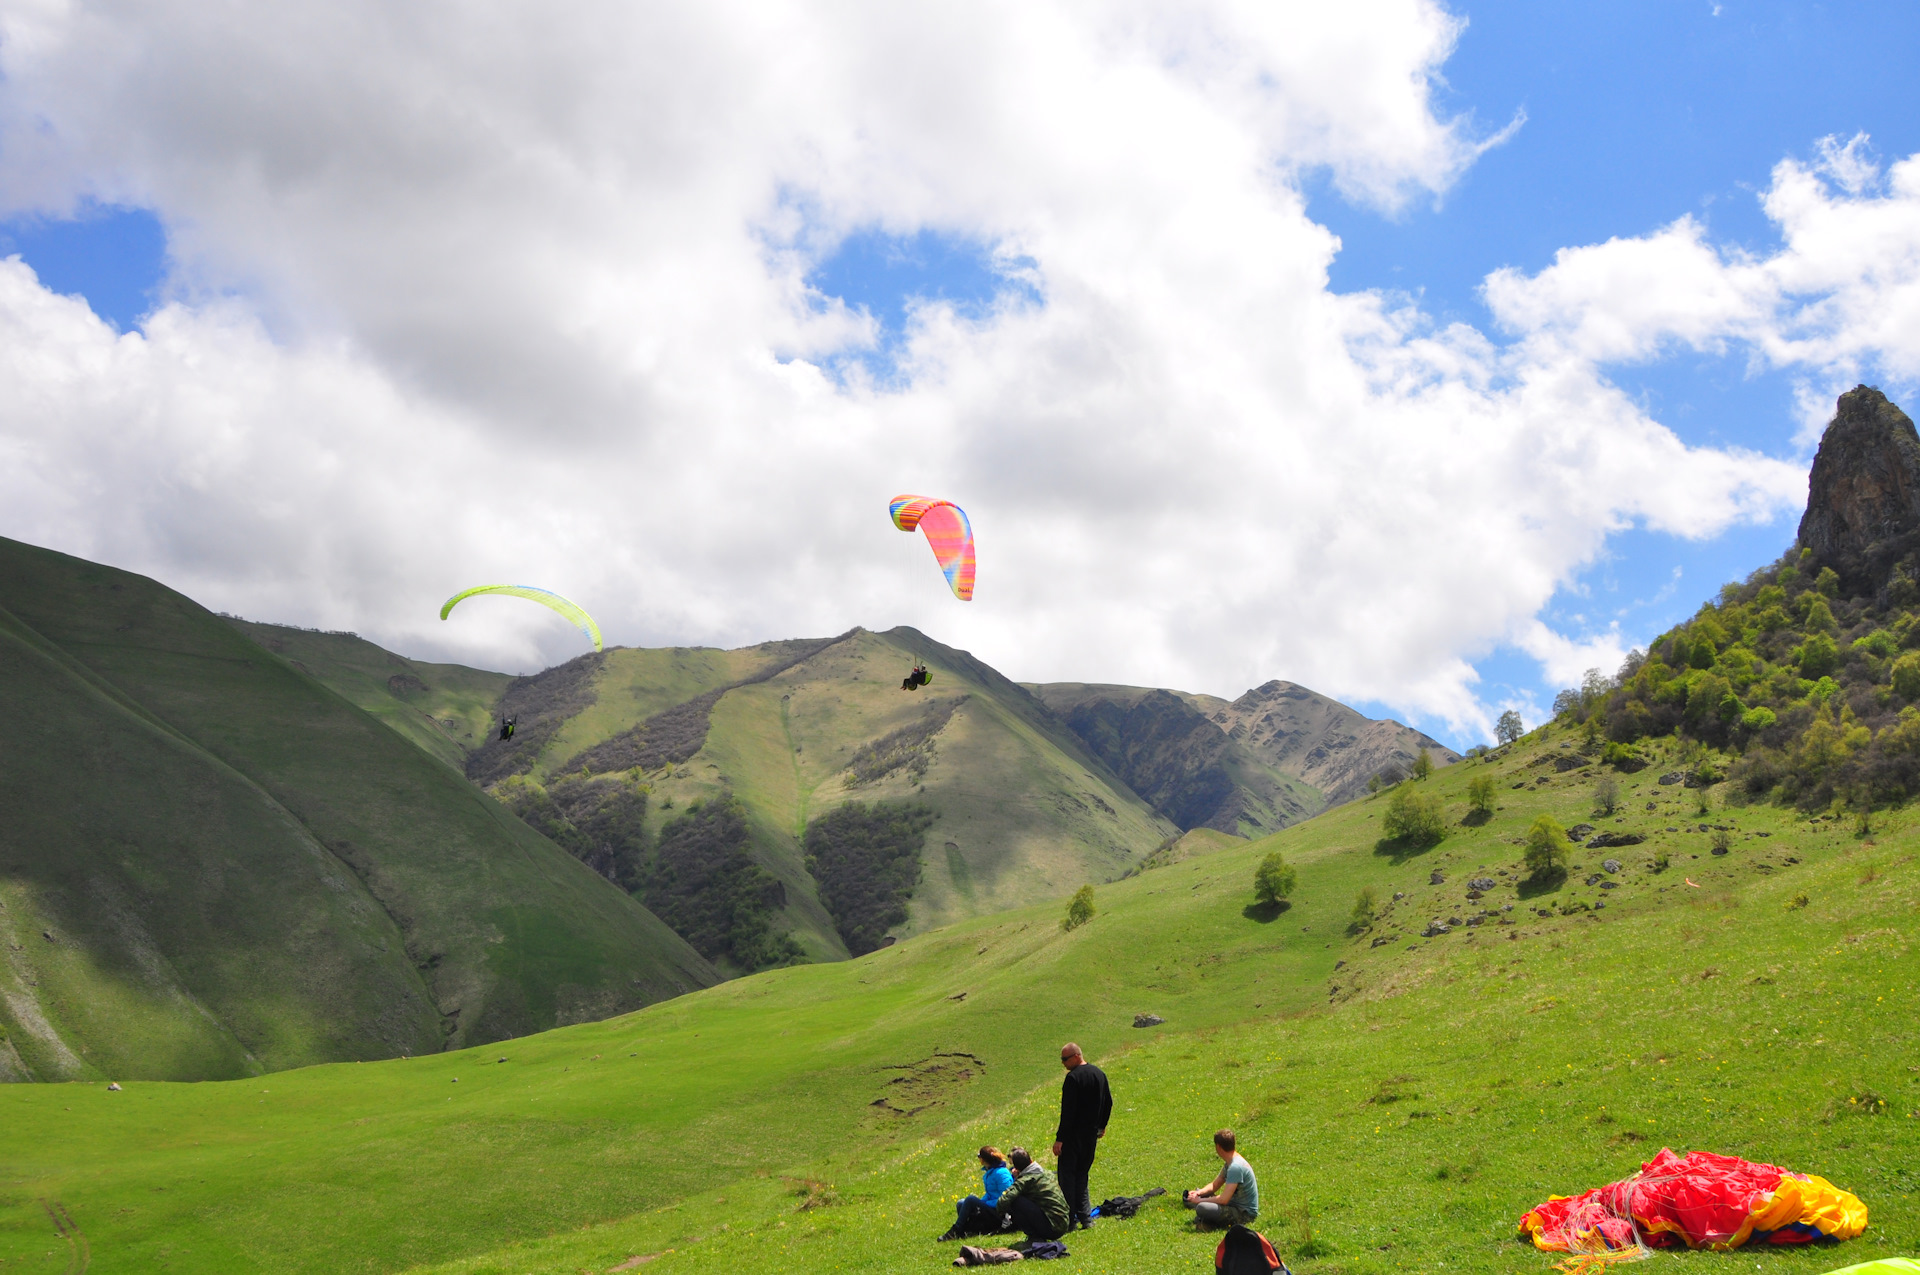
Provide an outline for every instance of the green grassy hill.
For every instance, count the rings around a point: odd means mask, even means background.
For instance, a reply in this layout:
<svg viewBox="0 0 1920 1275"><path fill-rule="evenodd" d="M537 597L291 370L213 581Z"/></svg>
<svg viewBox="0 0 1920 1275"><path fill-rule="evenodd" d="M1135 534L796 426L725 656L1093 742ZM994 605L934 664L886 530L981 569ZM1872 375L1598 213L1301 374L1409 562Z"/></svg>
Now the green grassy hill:
<svg viewBox="0 0 1920 1275"><path fill-rule="evenodd" d="M1551 1261L1512 1238L1515 1221L1534 1202L1622 1177L1662 1145L1742 1154L1825 1175L1867 1200L1873 1228L1845 1249L1661 1257L1686 1269L1815 1272L1920 1247L1919 820L1907 810L1877 814L1871 830L1774 806L1728 807L1725 791L1659 783L1678 753L1636 774L1606 775L1577 732L1555 728L1491 757L1444 768L1417 788L1445 803L1447 838L1425 851L1379 838L1386 798L1355 801L1260 842L1227 843L1098 889L1096 918L1063 934L1058 901L963 920L856 960L767 971L615 1018L482 1049L205 1085L83 1083L0 1087L0 1255L6 1271L64 1271L83 1247L103 1269L550 1273L645 1268L650 1274L760 1268L863 1273L945 1269L954 1249L931 1242L974 1181L971 1147L1050 1142L1061 1040L1074 1037L1112 1074L1118 1107L1093 1180L1095 1195L1198 1185L1213 1173L1207 1134L1231 1124L1262 1180L1263 1226L1299 1272L1547 1271ZM1107 1274L1205 1268L1214 1246L1166 1201L1071 1239L1073 1269ZM1568 876L1527 880L1518 843L1539 814L1640 843L1574 850ZM1276 848L1299 870L1287 908L1254 906L1253 867ZM1493 778L1500 808L1485 822L1466 824L1468 783ZM1349 932L1355 894L1370 886L1383 906L1370 928ZM1620 785L1616 814L1595 816L1598 780Z"/></svg>
<svg viewBox="0 0 1920 1275"><path fill-rule="evenodd" d="M408 660L350 633L330 633L236 619L230 621L240 631L457 770L464 768L467 755L489 739L495 726L493 710L513 676L457 665Z"/></svg>
<svg viewBox="0 0 1920 1275"><path fill-rule="evenodd" d="M187 599L145 578L9 541L0 541L0 699L9 709L0 781L0 931L0 1073L12 1078L237 1076L332 1059L378 1058L504 1038L629 1009L713 982L713 969L656 918L487 799L459 774Z"/></svg>
<svg viewBox="0 0 1920 1275"><path fill-rule="evenodd" d="M546 787L571 779L642 781L646 790L644 839L652 845L693 806L733 795L744 812L750 858L778 884L783 900L770 924L793 935L805 960L846 958L846 920L827 907L803 846L809 824L849 802L923 808L933 816L918 845L918 868L902 921L886 927L894 938L1119 877L1174 831L1026 691L981 662L906 628L739 648L610 649L531 676L497 682L496 707L476 708L493 674L401 660L348 635L246 625L247 631L438 755L460 746L469 776L491 786L519 775ZM922 691L903 692L899 682L917 660L927 661L935 681ZM518 718L516 738L502 743L486 731L489 712ZM713 953L724 970L739 971L726 954Z"/></svg>

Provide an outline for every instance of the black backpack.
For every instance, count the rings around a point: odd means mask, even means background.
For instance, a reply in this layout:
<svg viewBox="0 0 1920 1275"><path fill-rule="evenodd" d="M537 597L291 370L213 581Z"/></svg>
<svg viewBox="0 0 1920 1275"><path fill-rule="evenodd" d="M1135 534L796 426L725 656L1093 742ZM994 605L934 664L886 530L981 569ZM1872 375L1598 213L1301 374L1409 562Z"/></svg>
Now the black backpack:
<svg viewBox="0 0 1920 1275"><path fill-rule="evenodd" d="M1219 1275L1292 1275L1265 1237L1238 1223L1229 1228L1216 1249L1216 1270Z"/></svg>

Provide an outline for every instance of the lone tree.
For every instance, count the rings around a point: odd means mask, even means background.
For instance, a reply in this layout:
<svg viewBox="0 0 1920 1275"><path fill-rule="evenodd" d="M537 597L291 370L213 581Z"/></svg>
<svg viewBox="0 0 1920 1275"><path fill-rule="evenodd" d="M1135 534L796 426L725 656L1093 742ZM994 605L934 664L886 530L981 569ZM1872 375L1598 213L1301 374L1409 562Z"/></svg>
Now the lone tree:
<svg viewBox="0 0 1920 1275"><path fill-rule="evenodd" d="M1296 869L1287 864L1279 850L1267 854L1256 869L1254 884L1257 898L1260 903L1270 905L1283 901L1292 893L1297 883Z"/></svg>
<svg viewBox="0 0 1920 1275"><path fill-rule="evenodd" d="M1522 719L1516 710L1506 709L1497 720L1495 730L1497 741L1502 745L1510 744L1518 740L1525 733Z"/></svg>
<svg viewBox="0 0 1920 1275"><path fill-rule="evenodd" d="M1544 878L1559 870L1564 870L1570 858L1570 845L1564 829L1549 816L1541 815L1534 820L1527 833L1523 863L1535 879Z"/></svg>
<svg viewBox="0 0 1920 1275"><path fill-rule="evenodd" d="M1604 774L1596 781L1594 790L1595 808L1601 816L1612 816L1617 810L1620 797L1619 785L1613 776Z"/></svg>
<svg viewBox="0 0 1920 1275"><path fill-rule="evenodd" d="M1477 816L1491 816L1495 810L1495 781L1491 775L1480 775L1469 781L1467 792L1470 814Z"/></svg>
<svg viewBox="0 0 1920 1275"><path fill-rule="evenodd" d="M1095 914L1093 886L1089 884L1082 886L1072 897L1061 925L1062 931L1070 931L1090 921Z"/></svg>
<svg viewBox="0 0 1920 1275"><path fill-rule="evenodd" d="M1388 840L1423 846L1435 845L1445 837L1447 821L1444 801L1436 794L1417 792L1412 784L1403 784L1394 790L1382 822L1384 835Z"/></svg>
<svg viewBox="0 0 1920 1275"><path fill-rule="evenodd" d="M1423 746L1419 751L1413 764L1412 771L1413 777L1417 780L1423 781L1431 775L1433 768L1433 763L1428 750Z"/></svg>

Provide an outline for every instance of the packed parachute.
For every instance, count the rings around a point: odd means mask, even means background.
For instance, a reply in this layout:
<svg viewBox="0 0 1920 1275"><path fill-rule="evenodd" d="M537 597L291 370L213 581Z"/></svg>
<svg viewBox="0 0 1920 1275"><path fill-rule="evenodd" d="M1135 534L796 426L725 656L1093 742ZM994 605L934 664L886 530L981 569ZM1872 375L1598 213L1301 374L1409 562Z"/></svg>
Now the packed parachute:
<svg viewBox="0 0 1920 1275"><path fill-rule="evenodd" d="M448 599L441 608L440 617L444 622L456 605L469 597L488 594L497 594L521 598L538 603L551 609L573 624L591 641L596 652L604 650L601 630L591 616L574 602L552 591L524 585L486 585L467 589Z"/></svg>
<svg viewBox="0 0 1920 1275"><path fill-rule="evenodd" d="M1697 1151L1681 1156L1665 1148L1630 1178L1571 1197L1553 1197L1526 1213L1518 1224L1540 1250L1570 1254L1559 1269L1579 1275L1651 1255L1651 1250L1675 1245L1724 1251L1751 1243L1788 1244L1852 1239L1868 1225L1865 1203L1821 1177L1797 1173L1771 1165Z"/></svg>
<svg viewBox="0 0 1920 1275"><path fill-rule="evenodd" d="M954 596L962 601L971 601L976 571L975 545L968 518L961 508L948 501L912 495L899 495L890 500L890 515L898 530L910 533L917 529L923 532Z"/></svg>

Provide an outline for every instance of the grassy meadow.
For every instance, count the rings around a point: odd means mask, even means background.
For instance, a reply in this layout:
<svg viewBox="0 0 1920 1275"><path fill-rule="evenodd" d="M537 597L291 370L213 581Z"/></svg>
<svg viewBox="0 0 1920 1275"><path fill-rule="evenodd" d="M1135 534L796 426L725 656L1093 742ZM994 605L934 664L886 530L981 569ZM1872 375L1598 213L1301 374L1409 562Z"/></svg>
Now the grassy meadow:
<svg viewBox="0 0 1920 1275"><path fill-rule="evenodd" d="M1870 828L1771 807L1734 808L1658 780L1664 764L1624 777L1618 815L1593 817L1595 777L1551 731L1491 759L1442 769L1425 783L1450 803L1449 837L1425 852L1376 844L1384 799L1344 806L1262 842L1232 844L1098 888L1095 920L1063 934L1058 902L960 922L854 961L769 971L612 1019L457 1053L390 1062L328 1065L232 1082L15 1085L0 1091L0 1272L73 1270L83 1248L100 1270L236 1271L693 1272L756 1266L853 1273L945 1268L954 1247L932 1243L974 1179L973 1146L1050 1143L1061 1040L1075 1037L1112 1075L1118 1109L1092 1180L1095 1196L1199 1185L1213 1175L1208 1133L1232 1124L1261 1180L1262 1226L1298 1272L1543 1271L1551 1260L1512 1238L1516 1218L1536 1201L1624 1176L1662 1145L1734 1153L1824 1175L1866 1199L1874 1220L1866 1237L1838 1250L1663 1256L1692 1268L1816 1272L1920 1247L1920 1022L1913 937L1920 920L1920 817L1879 814ZM1069 1240L1074 1269L1100 1273L1203 1269L1214 1247L1166 1200ZM1649 837L1643 845L1575 853L1568 879L1548 890L1518 880L1521 834L1538 813ZM1252 868L1276 847L1300 869L1286 909L1253 905ZM1463 826L1465 783L1490 772L1500 781L1500 811L1480 827ZM1366 934L1347 933L1355 891L1371 884L1392 906ZM1510 904L1505 918L1422 939L1427 922ZM1463 894L1476 875L1499 883L1471 906ZM1712 827L1726 828L1728 854L1711 853ZM1164 1026L1133 1029L1137 1012L1163 1015Z"/></svg>

